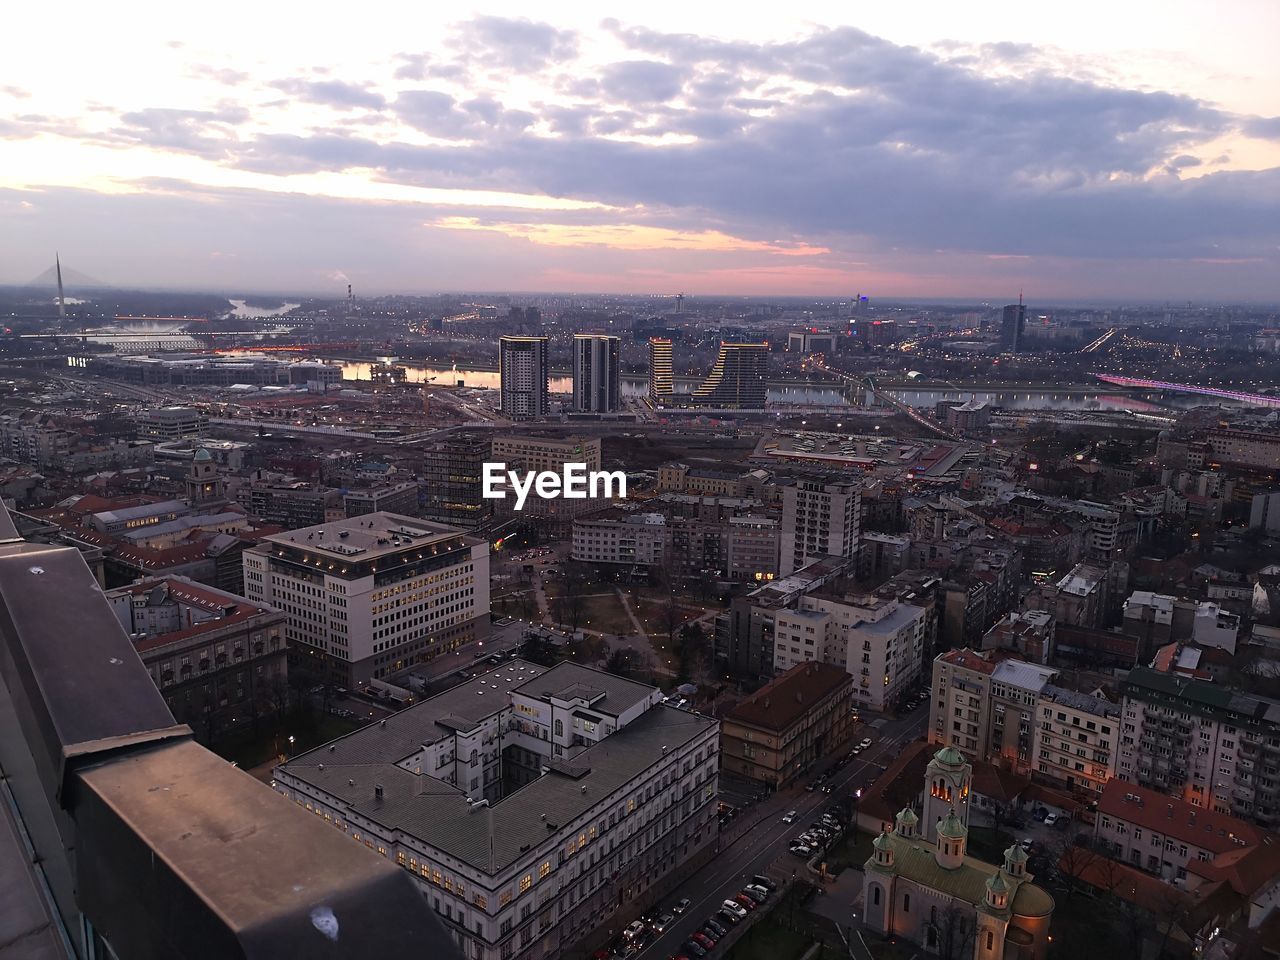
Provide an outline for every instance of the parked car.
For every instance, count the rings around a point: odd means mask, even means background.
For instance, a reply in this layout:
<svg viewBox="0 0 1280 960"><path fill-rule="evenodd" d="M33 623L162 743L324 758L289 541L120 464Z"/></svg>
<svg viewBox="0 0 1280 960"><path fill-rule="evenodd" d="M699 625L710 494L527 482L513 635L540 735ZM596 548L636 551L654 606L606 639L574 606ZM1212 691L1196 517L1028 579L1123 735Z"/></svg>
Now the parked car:
<svg viewBox="0 0 1280 960"><path fill-rule="evenodd" d="M709 921L697 932L707 939L710 945L708 948L713 947L723 935L718 933L713 929Z"/></svg>
<svg viewBox="0 0 1280 960"><path fill-rule="evenodd" d="M803 844L794 844L789 847L789 852L800 857L806 858L812 855L814 851L811 847Z"/></svg>
<svg viewBox="0 0 1280 960"><path fill-rule="evenodd" d="M740 920L746 917L748 911L744 906L735 900L731 899L726 899L722 905L723 909Z"/></svg>
<svg viewBox="0 0 1280 960"><path fill-rule="evenodd" d="M742 895L750 898L758 904L763 903L767 898L767 892L750 887L746 887L741 892Z"/></svg>
<svg viewBox="0 0 1280 960"><path fill-rule="evenodd" d="M696 943L706 951L710 951L715 945L715 940L702 932L698 931L691 934L690 940Z"/></svg>
<svg viewBox="0 0 1280 960"><path fill-rule="evenodd" d="M686 954L696 958L700 958L705 957L708 951L695 941L691 939L682 945L682 949Z"/></svg>
<svg viewBox="0 0 1280 960"><path fill-rule="evenodd" d="M683 898L676 903L672 908L672 913L678 916L684 913L692 903L689 898Z"/></svg>
<svg viewBox="0 0 1280 960"><path fill-rule="evenodd" d="M742 918L739 914L729 912L727 908L723 907L717 913L715 919L728 927L739 924Z"/></svg>
<svg viewBox="0 0 1280 960"><path fill-rule="evenodd" d="M758 905L754 899L740 892L732 898L736 902L748 912L754 911Z"/></svg>
<svg viewBox="0 0 1280 960"><path fill-rule="evenodd" d="M1044 825L1050 827L1055 826L1059 821L1061 819L1057 813L1049 813L1044 819Z"/></svg>
<svg viewBox="0 0 1280 960"><path fill-rule="evenodd" d="M727 928L720 923L715 917L707 919L706 926L710 928L716 936L717 938L722 937L728 932Z"/></svg>
<svg viewBox="0 0 1280 960"><path fill-rule="evenodd" d="M872 745L872 740L869 738L865 738L860 741L858 746L862 749L866 749Z"/></svg>
<svg viewBox="0 0 1280 960"><path fill-rule="evenodd" d="M776 889L777 884L768 877L764 875L756 875L752 877L753 883L771 891Z"/></svg>

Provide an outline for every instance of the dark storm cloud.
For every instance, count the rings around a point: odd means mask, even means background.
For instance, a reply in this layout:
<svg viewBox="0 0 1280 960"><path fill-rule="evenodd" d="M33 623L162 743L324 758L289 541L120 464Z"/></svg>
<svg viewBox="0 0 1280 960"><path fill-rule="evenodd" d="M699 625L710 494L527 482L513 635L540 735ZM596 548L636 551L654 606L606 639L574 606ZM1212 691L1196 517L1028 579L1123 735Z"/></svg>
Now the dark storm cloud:
<svg viewBox="0 0 1280 960"><path fill-rule="evenodd" d="M453 46L459 53L488 67L496 67L522 73L533 73L551 64L569 62L577 56L578 40L576 32L558 29L546 23L492 16L480 16L459 27Z"/></svg>
<svg viewBox="0 0 1280 960"><path fill-rule="evenodd" d="M364 85L332 80L319 81L293 78L276 81L270 86L305 102L318 104L341 110L364 108L379 109L385 106L386 100L382 95Z"/></svg>
<svg viewBox="0 0 1280 960"><path fill-rule="evenodd" d="M460 28L445 61L409 52L398 57L397 77L409 85L392 96L338 81L290 80L273 85L299 100L328 104L356 118L355 109L381 109L414 131L451 143L426 145L344 131L341 122L306 134L237 136L235 112L148 110L122 116L116 138L199 153L249 170L277 174L368 169L387 183L525 192L613 204L631 221L661 212L672 229L717 229L750 239L801 238L836 248L874 247L882 250L1082 258L1273 256L1280 241L1280 171L1200 173L1194 156L1206 144L1229 136L1280 137L1280 118L1242 117L1186 95L1129 89L1054 68L1050 53L1024 44L941 45L942 53L891 43L854 28L820 29L798 39L774 43L727 41L604 23L628 53L597 71L551 69L577 56L577 36L533 21L482 17ZM456 79L498 69L540 71L567 102L511 110L499 96L430 89L445 73ZM994 77L971 65L995 60L1009 66Z"/></svg>

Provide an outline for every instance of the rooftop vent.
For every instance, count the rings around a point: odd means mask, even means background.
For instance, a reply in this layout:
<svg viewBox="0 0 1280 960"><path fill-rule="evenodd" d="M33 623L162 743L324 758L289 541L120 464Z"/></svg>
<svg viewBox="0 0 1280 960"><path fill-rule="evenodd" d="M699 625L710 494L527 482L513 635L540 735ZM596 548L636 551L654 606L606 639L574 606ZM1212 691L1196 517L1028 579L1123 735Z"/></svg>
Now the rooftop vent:
<svg viewBox="0 0 1280 960"><path fill-rule="evenodd" d="M375 784L374 791L374 796L376 800L382 800L384 797L384 790L382 784Z"/></svg>

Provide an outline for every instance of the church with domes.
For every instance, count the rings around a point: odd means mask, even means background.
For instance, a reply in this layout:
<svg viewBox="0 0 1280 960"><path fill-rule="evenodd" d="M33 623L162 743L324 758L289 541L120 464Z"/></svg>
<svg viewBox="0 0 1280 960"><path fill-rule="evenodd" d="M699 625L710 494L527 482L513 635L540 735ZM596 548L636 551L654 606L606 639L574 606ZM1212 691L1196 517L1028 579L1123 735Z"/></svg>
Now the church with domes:
<svg viewBox="0 0 1280 960"><path fill-rule="evenodd" d="M997 867L967 854L969 797L973 768L954 746L937 751L927 768L922 818L910 806L898 813L893 828L880 834L873 843L873 855L866 861L862 905L865 928L882 935L900 937L919 945L928 954L989 960L1044 960L1054 900L1027 872L1027 854L1016 844L1004 852L1003 862Z"/></svg>

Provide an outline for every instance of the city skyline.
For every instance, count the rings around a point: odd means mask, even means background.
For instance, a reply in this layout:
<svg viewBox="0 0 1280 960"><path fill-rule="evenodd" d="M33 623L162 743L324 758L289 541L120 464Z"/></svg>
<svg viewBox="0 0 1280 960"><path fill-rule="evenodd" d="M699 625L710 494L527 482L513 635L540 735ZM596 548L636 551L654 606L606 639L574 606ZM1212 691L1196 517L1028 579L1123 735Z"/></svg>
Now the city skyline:
<svg viewBox="0 0 1280 960"><path fill-rule="evenodd" d="M371 7L362 23L292 24L284 13L255 11L251 32L233 8L215 24L142 16L125 36L103 11L86 11L60 30L58 56L37 44L18 50L0 73L0 214L17 227L0 238L0 283L21 283L47 269L57 249L72 267L115 285L310 293L419 293L467 289L713 295L1007 298L1019 287L1044 298L1276 300L1280 229L1280 71L1265 55L1280 13L1263 3L1237 2L1209 17L1190 4L1119 10L1088 3L1069 24L1001 2L962 12L931 3L901 12L815 4L725 24L711 13L658 4L637 15L566 3L546 22L521 18L514 5L395 15ZM41 29L35 10L14 13L15 33Z"/></svg>

